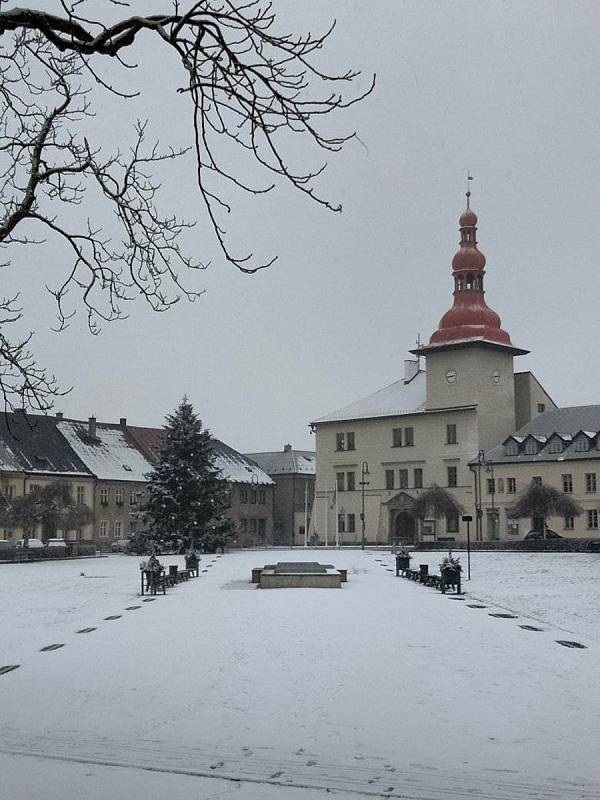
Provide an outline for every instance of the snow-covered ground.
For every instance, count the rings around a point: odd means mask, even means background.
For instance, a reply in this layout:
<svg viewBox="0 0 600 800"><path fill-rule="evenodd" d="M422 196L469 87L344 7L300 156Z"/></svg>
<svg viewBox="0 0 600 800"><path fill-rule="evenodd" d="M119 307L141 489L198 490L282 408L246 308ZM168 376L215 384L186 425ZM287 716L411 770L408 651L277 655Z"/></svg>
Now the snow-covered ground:
<svg viewBox="0 0 600 800"><path fill-rule="evenodd" d="M462 602L394 576L392 555L374 551L244 552L203 558L201 577L180 585L152 602L140 602L138 559L117 555L95 560L0 566L0 665L21 664L19 669L0 676L0 798L8 800L138 800L233 797L241 800L381 796L427 800L479 798L483 800L565 800L600 797L599 734L600 726L599 555L474 553L467 599ZM260 591L248 582L251 567L268 561L315 559L347 568L349 580L342 590L295 589ZM440 553L414 554L413 563L439 563ZM569 649L556 644L556 639L576 639L588 649ZM518 619L496 619L488 613L509 608ZM47 653L39 649L55 642L66 646ZM519 626L528 623L544 630L531 632ZM178 557L162 557L165 563L177 563Z"/></svg>

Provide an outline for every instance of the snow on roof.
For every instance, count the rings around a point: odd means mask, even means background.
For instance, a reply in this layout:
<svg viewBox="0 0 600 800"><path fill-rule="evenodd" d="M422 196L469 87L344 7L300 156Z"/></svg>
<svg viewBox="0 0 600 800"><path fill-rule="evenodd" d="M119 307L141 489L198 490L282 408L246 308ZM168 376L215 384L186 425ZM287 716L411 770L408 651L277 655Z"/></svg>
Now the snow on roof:
<svg viewBox="0 0 600 800"><path fill-rule="evenodd" d="M425 412L426 403L426 386L425 371L421 370L412 380L407 383L402 379L368 396L319 419L315 420L313 424L350 420L390 416L398 416Z"/></svg>
<svg viewBox="0 0 600 800"><path fill-rule="evenodd" d="M96 439L92 440L89 436L87 423L72 421L60 421L57 426L71 447L94 475L103 480L113 480L142 482L147 480L146 476L151 471L152 466L142 453L128 441L125 431L119 426L98 423L96 427Z"/></svg>
<svg viewBox="0 0 600 800"><path fill-rule="evenodd" d="M262 485L272 485L274 482L264 470L248 458L222 442L213 438L215 452L216 450L215 464L220 470L223 478L229 482L236 483L256 483Z"/></svg>
<svg viewBox="0 0 600 800"><path fill-rule="evenodd" d="M0 415L0 468L9 471L20 471L29 473L74 476L90 474L85 465L57 429L57 421L55 417L15 412Z"/></svg>
<svg viewBox="0 0 600 800"><path fill-rule="evenodd" d="M303 474L314 475L316 472L316 455L314 451L307 451L293 450L290 448L282 451L251 453L245 455L258 464L262 469L270 475L279 474Z"/></svg>
<svg viewBox="0 0 600 800"><path fill-rule="evenodd" d="M269 485L273 483L270 477L263 470L240 453L219 440L213 438L213 447L215 451L215 466L219 468L224 479L233 483L255 483L265 485ZM154 463L158 461L164 429L134 426L127 426L127 431L149 460Z"/></svg>

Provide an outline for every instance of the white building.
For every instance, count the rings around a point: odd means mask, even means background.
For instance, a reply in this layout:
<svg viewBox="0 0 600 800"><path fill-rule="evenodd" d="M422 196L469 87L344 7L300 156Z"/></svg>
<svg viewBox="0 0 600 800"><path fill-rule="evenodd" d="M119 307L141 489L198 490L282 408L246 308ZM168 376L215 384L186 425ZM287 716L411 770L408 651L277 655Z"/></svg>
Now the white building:
<svg viewBox="0 0 600 800"><path fill-rule="evenodd" d="M531 372L514 373L514 358L529 352L513 345L508 333L502 329L499 316L484 302L485 258L476 245L477 217L470 207L467 192L467 208L459 219L460 245L452 263L454 288L452 308L443 316L427 344L410 352L417 358L406 361L403 378L358 401L310 423L316 435L316 493L312 527L321 542L360 542L363 518L366 542L384 543L396 538L410 542L417 539L466 538L466 525L457 517L429 522L424 531L410 512L421 489L437 484L446 488L475 519L474 461L544 411L556 406ZM486 517L482 512L477 537L493 539L500 535L497 512Z"/></svg>

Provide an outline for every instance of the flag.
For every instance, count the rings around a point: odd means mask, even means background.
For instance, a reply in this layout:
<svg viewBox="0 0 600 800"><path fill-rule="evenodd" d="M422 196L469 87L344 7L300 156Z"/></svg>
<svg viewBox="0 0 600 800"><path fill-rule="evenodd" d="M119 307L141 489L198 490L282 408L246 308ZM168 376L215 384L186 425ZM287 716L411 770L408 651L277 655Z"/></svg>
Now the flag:
<svg viewBox="0 0 600 800"><path fill-rule="evenodd" d="M330 509L332 509L335 507L337 499L337 487L333 487L335 488L329 493L330 495Z"/></svg>

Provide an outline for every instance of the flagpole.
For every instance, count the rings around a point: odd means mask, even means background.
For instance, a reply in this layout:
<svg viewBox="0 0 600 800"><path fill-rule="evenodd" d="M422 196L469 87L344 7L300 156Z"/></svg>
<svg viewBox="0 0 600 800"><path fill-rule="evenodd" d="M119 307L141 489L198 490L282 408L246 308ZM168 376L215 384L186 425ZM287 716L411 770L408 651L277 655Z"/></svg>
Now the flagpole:
<svg viewBox="0 0 600 800"><path fill-rule="evenodd" d="M328 523L330 500L330 493L331 492L327 491L326 498L326 505L325 528L325 540L327 543L328 537Z"/></svg>
<svg viewBox="0 0 600 800"><path fill-rule="evenodd" d="M304 538L304 547L306 548L307 544L308 526L308 485L306 482L305 487L305 515Z"/></svg>

